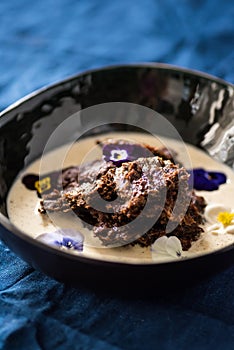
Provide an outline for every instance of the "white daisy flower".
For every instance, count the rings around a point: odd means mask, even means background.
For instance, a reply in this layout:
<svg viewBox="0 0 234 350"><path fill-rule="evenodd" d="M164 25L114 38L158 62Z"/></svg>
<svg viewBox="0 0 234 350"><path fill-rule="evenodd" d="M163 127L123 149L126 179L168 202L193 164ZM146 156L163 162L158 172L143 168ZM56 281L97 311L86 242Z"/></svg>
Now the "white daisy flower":
<svg viewBox="0 0 234 350"><path fill-rule="evenodd" d="M211 204L206 206L205 213L205 217L208 223L211 224L207 229L209 233L210 232L215 235L230 233L228 234L234 234L234 211L230 208L222 205L216 204Z"/></svg>

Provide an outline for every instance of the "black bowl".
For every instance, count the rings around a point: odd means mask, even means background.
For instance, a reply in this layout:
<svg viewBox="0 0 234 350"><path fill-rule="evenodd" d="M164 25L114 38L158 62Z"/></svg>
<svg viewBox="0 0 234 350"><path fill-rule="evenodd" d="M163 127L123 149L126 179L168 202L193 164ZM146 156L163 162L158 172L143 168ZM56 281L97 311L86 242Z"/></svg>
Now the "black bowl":
<svg viewBox="0 0 234 350"><path fill-rule="evenodd" d="M232 167L234 163L233 137L230 132L227 139L227 131L232 129L233 121L234 87L222 80L197 72L161 64L146 64L114 66L86 72L35 92L11 106L1 113L0 124L0 205L0 237L14 252L34 267L59 280L74 282L83 278L114 279L141 280L141 276L151 279L154 275L161 279L186 279L190 276L197 277L204 273L213 272L225 267L234 262L233 245L217 252L186 260L170 263L144 265L106 262L73 255L51 248L38 241L31 238L13 226L8 218L6 203L7 194L18 173L23 169L26 156L28 163L41 156L46 141L58 125L72 114L82 109L102 103L111 102L129 102L149 107L166 117L175 127L185 141L202 148L209 153L215 154L217 159ZM112 130L134 130L134 126L114 124L110 126L98 127L92 130L91 134L99 134ZM36 139L41 142L32 142ZM225 148L225 152L220 152Z"/></svg>

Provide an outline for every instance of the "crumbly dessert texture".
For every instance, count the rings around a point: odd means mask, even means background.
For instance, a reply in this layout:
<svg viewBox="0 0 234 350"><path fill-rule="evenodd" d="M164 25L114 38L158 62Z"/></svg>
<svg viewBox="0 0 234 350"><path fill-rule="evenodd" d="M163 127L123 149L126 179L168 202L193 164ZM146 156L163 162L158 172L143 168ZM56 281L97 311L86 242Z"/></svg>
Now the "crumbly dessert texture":
<svg viewBox="0 0 234 350"><path fill-rule="evenodd" d="M168 234L179 238L184 250L189 250L192 242L198 239L203 230L200 226L203 220L202 215L206 205L204 198L196 195L194 191L189 190L188 182L189 176L185 168L173 163L173 154L166 149L145 146L153 153L151 157L137 159L129 162L125 162L118 166L113 163L102 160L97 160L85 165L71 167L64 169L58 179L57 187L43 197L39 211L43 213L50 212L68 212L72 210L78 216L88 225L92 225L94 234L101 241L104 246L127 245L133 245L138 244L144 247L152 245L156 239L166 234L166 228L169 221L175 224L175 229ZM186 213L182 216L173 212L176 203L176 213L182 213L185 203L189 203ZM181 200L176 202L179 189L182 194Z"/></svg>

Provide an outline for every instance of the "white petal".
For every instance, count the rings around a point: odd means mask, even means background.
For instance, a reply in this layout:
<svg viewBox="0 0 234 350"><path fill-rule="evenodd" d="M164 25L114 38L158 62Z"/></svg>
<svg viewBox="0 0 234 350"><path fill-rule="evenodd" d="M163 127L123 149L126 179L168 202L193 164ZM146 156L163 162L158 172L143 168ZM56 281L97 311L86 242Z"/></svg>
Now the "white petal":
<svg viewBox="0 0 234 350"><path fill-rule="evenodd" d="M62 234L61 234L57 232L51 232L53 233L48 232L50 233L43 233L37 236L36 239L37 239L45 243L50 244L54 242L55 241L61 241L63 238Z"/></svg>
<svg viewBox="0 0 234 350"><path fill-rule="evenodd" d="M168 238L166 245L166 250L168 253L170 255L174 257L180 257L182 254L182 246L180 241L177 237L173 236L172 236Z"/></svg>
<svg viewBox="0 0 234 350"><path fill-rule="evenodd" d="M229 234L234 234L234 225L230 225L226 227L226 232Z"/></svg>
<svg viewBox="0 0 234 350"><path fill-rule="evenodd" d="M207 227L207 231L209 231L210 233L210 231L222 229L222 227L223 227L221 223L216 223L212 225Z"/></svg>
<svg viewBox="0 0 234 350"><path fill-rule="evenodd" d="M217 230L218 231L213 230L215 231L211 231L212 235L217 236L219 235L219 231Z"/></svg>
<svg viewBox="0 0 234 350"><path fill-rule="evenodd" d="M166 254L166 246L168 239L168 237L164 236L163 236L159 238L153 243L152 247L151 247L153 252L157 254Z"/></svg>
<svg viewBox="0 0 234 350"><path fill-rule="evenodd" d="M216 204L210 204L209 206L208 204L205 210L205 217L208 222L213 223L217 221L217 218L220 212L231 212L231 208L222 205Z"/></svg>
<svg viewBox="0 0 234 350"><path fill-rule="evenodd" d="M216 223L217 224L212 225L207 228L207 231L215 235L224 234L226 233L226 230L220 222L220 224Z"/></svg>

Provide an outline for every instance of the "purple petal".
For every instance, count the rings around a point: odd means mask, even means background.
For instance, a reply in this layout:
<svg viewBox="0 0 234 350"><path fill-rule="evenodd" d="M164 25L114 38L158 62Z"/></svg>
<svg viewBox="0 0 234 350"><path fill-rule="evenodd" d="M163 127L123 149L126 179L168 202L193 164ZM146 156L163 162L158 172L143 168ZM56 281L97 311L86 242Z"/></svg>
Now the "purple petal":
<svg viewBox="0 0 234 350"><path fill-rule="evenodd" d="M220 185L221 184L222 184L226 183L227 179L226 175L225 174L221 172L216 172L210 171L208 172L207 172L210 179L214 182Z"/></svg>
<svg viewBox="0 0 234 350"><path fill-rule="evenodd" d="M145 147L140 146L142 145L134 145L132 148L132 150L130 156L135 159L132 160L135 160L139 158L145 158L154 156L152 152L151 152Z"/></svg>
<svg viewBox="0 0 234 350"><path fill-rule="evenodd" d="M54 244L62 247L62 246L69 249L75 249L73 250L83 251L83 241L77 240L75 240L70 237L63 237L60 241L56 240L55 239Z"/></svg>
<svg viewBox="0 0 234 350"><path fill-rule="evenodd" d="M226 175L224 173L211 171L207 171L202 168L196 168L192 170L187 171L192 175L193 175L193 185L194 189L198 190L202 190L211 191L219 189L219 185L225 183L227 179Z"/></svg>

